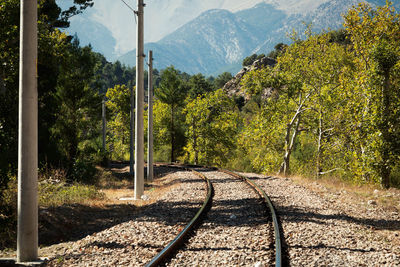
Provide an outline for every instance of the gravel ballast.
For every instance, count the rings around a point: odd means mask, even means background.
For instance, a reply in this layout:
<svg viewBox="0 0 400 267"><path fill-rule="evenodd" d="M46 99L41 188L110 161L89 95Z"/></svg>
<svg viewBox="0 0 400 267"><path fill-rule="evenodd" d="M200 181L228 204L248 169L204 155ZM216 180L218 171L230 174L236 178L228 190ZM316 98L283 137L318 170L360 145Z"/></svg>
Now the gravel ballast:
<svg viewBox="0 0 400 267"><path fill-rule="evenodd" d="M41 253L48 253L48 255L42 255L52 258L46 266L142 266L148 262L169 243L190 220L201 206L206 194L206 185L204 180L190 172L182 171L178 171L168 175L165 179L167 183L171 184L178 183L171 190L164 195L155 203L148 206L144 207L142 212L132 215L131 220L117 225L105 230L88 236L76 242L71 242L58 245L46 249Z"/></svg>
<svg viewBox="0 0 400 267"><path fill-rule="evenodd" d="M213 200L213 206L203 224L199 228L195 235L190 239L185 247L171 261L167 266L268 266L274 262L274 250L270 248L273 243L273 232L272 225L266 213L266 209L264 204L256 193L246 183L241 180L224 173L213 171L211 172L202 172L206 177L210 179L213 185L215 194Z"/></svg>
<svg viewBox="0 0 400 267"><path fill-rule="evenodd" d="M398 212L384 210L375 205L366 206L361 203L351 203L347 201L346 192L342 192L343 198L339 197L337 193L325 194L320 194L304 187L296 184L291 180L286 178L277 178L246 174L248 177L252 177L266 192L274 203L282 224L284 238L286 242L288 258L291 266L400 266L400 244L394 240L388 240L386 231L390 231L392 235L399 237L400 223Z"/></svg>
<svg viewBox="0 0 400 267"><path fill-rule="evenodd" d="M282 225L282 235L285 248L284 255L284 262L293 266L400 266L400 223L398 210L384 209L374 201L349 201L351 195L346 192L330 192L317 183L311 188L299 185L287 178L279 178L253 174L242 174L249 177L263 189L273 202ZM174 170L160 180L173 186L155 202L144 206L139 213L130 215L128 220L102 231L87 236L77 241L60 244L41 249L40 256L49 256L48 266L144 266L178 234L190 220L201 206L206 194L206 186L204 180L190 172ZM244 182L224 173L200 169L203 174L212 181L215 192L212 207L197 230L191 236L188 241L167 265L173 266L274 266L273 231L269 216L265 211L265 206L254 191Z"/></svg>

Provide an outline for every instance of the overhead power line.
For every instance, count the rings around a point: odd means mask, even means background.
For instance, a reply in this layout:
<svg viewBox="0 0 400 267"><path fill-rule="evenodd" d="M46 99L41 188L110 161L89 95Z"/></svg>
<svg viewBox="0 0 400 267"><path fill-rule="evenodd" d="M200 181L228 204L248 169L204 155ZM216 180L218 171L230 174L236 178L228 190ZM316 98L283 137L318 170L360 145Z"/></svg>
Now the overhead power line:
<svg viewBox="0 0 400 267"><path fill-rule="evenodd" d="M128 4L123 0L121 0L126 6L136 14L138 12L134 9Z"/></svg>
<svg viewBox="0 0 400 267"><path fill-rule="evenodd" d="M120 0L136 15L138 15L137 12L138 14L137 10L134 9L128 4L123 0ZM137 20L135 15L134 17L135 18L135 22L137 25Z"/></svg>

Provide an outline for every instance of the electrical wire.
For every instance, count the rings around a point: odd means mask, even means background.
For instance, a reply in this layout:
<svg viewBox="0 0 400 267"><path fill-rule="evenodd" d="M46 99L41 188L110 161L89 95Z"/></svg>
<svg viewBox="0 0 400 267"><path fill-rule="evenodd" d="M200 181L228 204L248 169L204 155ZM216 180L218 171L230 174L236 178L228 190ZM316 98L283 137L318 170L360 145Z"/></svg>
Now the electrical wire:
<svg viewBox="0 0 400 267"><path fill-rule="evenodd" d="M137 11L135 10L128 4L123 0L121 0L126 6L136 14Z"/></svg>
<svg viewBox="0 0 400 267"><path fill-rule="evenodd" d="M120 0L131 10L132 10L135 16L134 15L135 21L136 25L137 23L137 18L136 20L137 11L135 10L128 4L123 0Z"/></svg>

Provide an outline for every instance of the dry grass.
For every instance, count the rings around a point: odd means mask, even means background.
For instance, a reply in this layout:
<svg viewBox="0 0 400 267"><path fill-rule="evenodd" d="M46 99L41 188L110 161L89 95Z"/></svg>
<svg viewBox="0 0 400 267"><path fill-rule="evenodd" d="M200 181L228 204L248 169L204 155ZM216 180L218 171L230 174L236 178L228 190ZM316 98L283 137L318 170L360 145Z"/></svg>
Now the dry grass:
<svg viewBox="0 0 400 267"><path fill-rule="evenodd" d="M98 170L102 173L98 183L100 190L106 197L102 200L98 200L93 202L94 205L109 204L133 204L139 207L151 204L155 202L175 185L175 183L167 173L160 172L152 182L145 182L145 187L144 194L147 200L121 200L121 198L134 198L134 187L133 189L134 178L129 173L129 166L120 165L122 166L105 169L98 167Z"/></svg>

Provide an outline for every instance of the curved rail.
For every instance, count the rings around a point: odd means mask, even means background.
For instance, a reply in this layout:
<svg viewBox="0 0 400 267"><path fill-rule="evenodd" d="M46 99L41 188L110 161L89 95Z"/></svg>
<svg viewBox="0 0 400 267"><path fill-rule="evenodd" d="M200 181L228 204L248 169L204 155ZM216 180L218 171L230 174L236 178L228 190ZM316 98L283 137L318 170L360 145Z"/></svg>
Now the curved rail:
<svg viewBox="0 0 400 267"><path fill-rule="evenodd" d="M196 214L183 230L177 235L173 241L172 241L157 255L145 266L150 267L157 266L164 261L167 260L168 256L176 250L178 246L182 243L184 239L190 232L193 228L195 224L199 221L202 215L204 215L207 209L211 204L213 192L213 187L210 181L204 175L193 170L190 170L194 173L199 176L206 181L207 185L207 195L205 200L202 206ZM176 166L170 166L168 167L183 169L188 170L188 169Z"/></svg>
<svg viewBox="0 0 400 267"><path fill-rule="evenodd" d="M264 190L260 188L257 184L247 177L238 174L227 170L220 169L218 170L227 174L243 180L245 181L251 186L256 189L256 190L264 199L266 203L270 210L272 216L273 224L275 239L275 266L277 267L281 267L282 265L282 248L280 234L279 229L279 225L275 209L270 199L264 191Z"/></svg>

